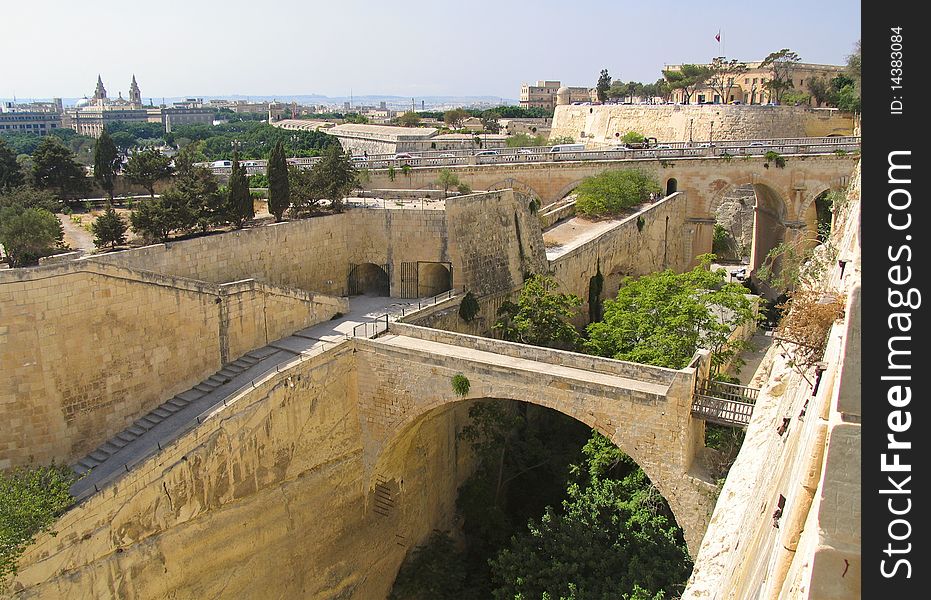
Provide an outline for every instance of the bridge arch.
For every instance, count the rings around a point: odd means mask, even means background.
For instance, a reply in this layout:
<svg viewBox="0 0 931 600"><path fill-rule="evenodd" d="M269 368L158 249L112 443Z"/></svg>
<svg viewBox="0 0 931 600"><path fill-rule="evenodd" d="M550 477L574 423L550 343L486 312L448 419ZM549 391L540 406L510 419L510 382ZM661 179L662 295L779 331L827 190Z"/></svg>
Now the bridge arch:
<svg viewBox="0 0 931 600"><path fill-rule="evenodd" d="M488 186L488 191L494 191L498 190L511 189L516 192L533 198L540 202L542 198L540 194L529 185L524 182L514 178L509 177Z"/></svg>
<svg viewBox="0 0 931 600"><path fill-rule="evenodd" d="M690 552L697 551L713 507L711 479L704 475L697 459L704 444L703 422L691 417L692 373L612 361L617 369L655 382L639 382L574 367L554 368L554 364L600 365L605 359L530 347L528 356L547 354L545 366L516 366L509 357L500 366L461 358L474 353L436 342L422 348L402 335L383 344L377 340L363 344L374 348L355 354L360 367L359 388L363 423L369 423L364 452L368 492L373 495L381 484L404 481L404 453L418 446L410 437L422 423L471 400L492 399L534 404L560 412L605 435L643 469L670 507L684 533ZM470 379L470 391L464 399L456 396L451 387L451 377L460 372ZM483 339L467 341L481 348L495 347L509 343ZM550 353L564 355L567 363L553 362ZM444 339L447 334L429 334L433 339ZM477 351L483 361L490 356L484 351ZM532 362L515 356L516 363Z"/></svg>

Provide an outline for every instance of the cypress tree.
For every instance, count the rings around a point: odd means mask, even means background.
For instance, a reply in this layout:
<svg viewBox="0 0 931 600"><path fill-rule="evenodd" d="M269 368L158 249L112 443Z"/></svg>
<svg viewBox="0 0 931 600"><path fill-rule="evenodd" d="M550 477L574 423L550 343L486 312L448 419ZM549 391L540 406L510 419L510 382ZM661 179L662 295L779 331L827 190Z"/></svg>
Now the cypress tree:
<svg viewBox="0 0 931 600"><path fill-rule="evenodd" d="M288 167L282 143L279 139L271 153L268 160L267 172L269 191L268 210L275 218L276 222L281 221L283 213L290 206L290 195L288 173Z"/></svg>
<svg viewBox="0 0 931 600"><path fill-rule="evenodd" d="M249 191L248 178L245 168L240 165L238 153L234 153L232 161L232 169L229 182L227 202L227 211L237 228L241 228L245 222L255 217L253 200Z"/></svg>
<svg viewBox="0 0 931 600"><path fill-rule="evenodd" d="M94 167L94 178L107 194L109 202L113 199L114 182L116 174L120 168L121 162L118 150L115 144L105 128L95 144Z"/></svg>

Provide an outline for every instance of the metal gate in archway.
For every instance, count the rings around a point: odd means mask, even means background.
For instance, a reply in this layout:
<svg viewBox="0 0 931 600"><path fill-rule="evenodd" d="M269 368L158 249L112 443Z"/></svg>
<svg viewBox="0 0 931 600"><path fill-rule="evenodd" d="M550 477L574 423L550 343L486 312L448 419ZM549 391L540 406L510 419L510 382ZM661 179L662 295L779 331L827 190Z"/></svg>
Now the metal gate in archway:
<svg viewBox="0 0 931 600"><path fill-rule="evenodd" d="M453 267L451 262L439 261L413 261L400 263L399 293L401 298L415 298L432 296L451 289L452 283L452 273ZM421 272L434 266L443 266L447 274L445 282L438 286L446 289L433 289L434 282L421 278ZM431 289L421 290L422 284Z"/></svg>

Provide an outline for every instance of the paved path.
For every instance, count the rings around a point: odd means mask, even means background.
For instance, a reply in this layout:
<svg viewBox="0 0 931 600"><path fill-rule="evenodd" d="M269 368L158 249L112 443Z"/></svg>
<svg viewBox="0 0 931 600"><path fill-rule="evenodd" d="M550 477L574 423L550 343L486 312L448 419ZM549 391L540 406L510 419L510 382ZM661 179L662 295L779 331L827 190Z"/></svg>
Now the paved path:
<svg viewBox="0 0 931 600"><path fill-rule="evenodd" d="M72 222L69 215L59 214L58 217L62 225L64 232L64 241L74 250L82 250L86 253L94 252L96 248L93 242L94 237L79 224Z"/></svg>
<svg viewBox="0 0 931 600"><path fill-rule="evenodd" d="M194 387L173 397L137 420L131 425L74 464L74 470L83 476L71 486L71 493L80 500L93 493L198 424L200 415L223 403L257 379L299 356L310 356L321 353L353 335L370 335L375 333L375 327L385 320L375 321L386 313L395 321L404 310L416 309L419 301L384 297L357 296L350 299L350 313L339 319L328 321L300 331L244 355Z"/></svg>
<svg viewBox="0 0 931 600"><path fill-rule="evenodd" d="M544 381L553 376L623 389L665 396L669 386L642 381L597 371L571 367L469 348L400 335L389 334L378 337L377 343L406 349L429 352L438 356L458 358L490 366L503 367L516 371L521 371L540 377Z"/></svg>

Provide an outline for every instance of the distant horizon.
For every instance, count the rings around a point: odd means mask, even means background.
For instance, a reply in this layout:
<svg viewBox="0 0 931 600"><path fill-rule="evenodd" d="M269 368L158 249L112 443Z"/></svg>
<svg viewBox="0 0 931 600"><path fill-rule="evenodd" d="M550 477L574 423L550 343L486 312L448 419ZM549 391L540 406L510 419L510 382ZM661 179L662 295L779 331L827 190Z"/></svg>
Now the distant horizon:
<svg viewBox="0 0 931 600"><path fill-rule="evenodd" d="M516 98L522 84L545 79L561 81L564 85L594 87L602 68L619 81L655 82L667 64L706 63L718 55L754 62L781 48L793 49L807 63L844 65L860 37L860 4L849 0L825 0L817 3L786 0L775 9L770 5L724 0L713 5L682 0L661 3L538 0L533 5L497 0L475 0L467 6L412 0L391 4L361 0L343 6L337 15L321 19L316 3L282 0L271 9L258 11L246 0L204 1L162 0L158 11L131 4L112 10L87 2L76 16L68 0L47 0L39 20L32 5L17 2L4 9L5 19L12 24L0 39L0 55L5 58L0 97L22 99L91 96L99 73L112 98L121 90L125 97L134 74L145 98L205 97L208 89L213 97L250 96L235 90L273 91L254 95L350 97L381 95L420 99L434 96ZM90 53L70 49L77 43L90 45Z"/></svg>

